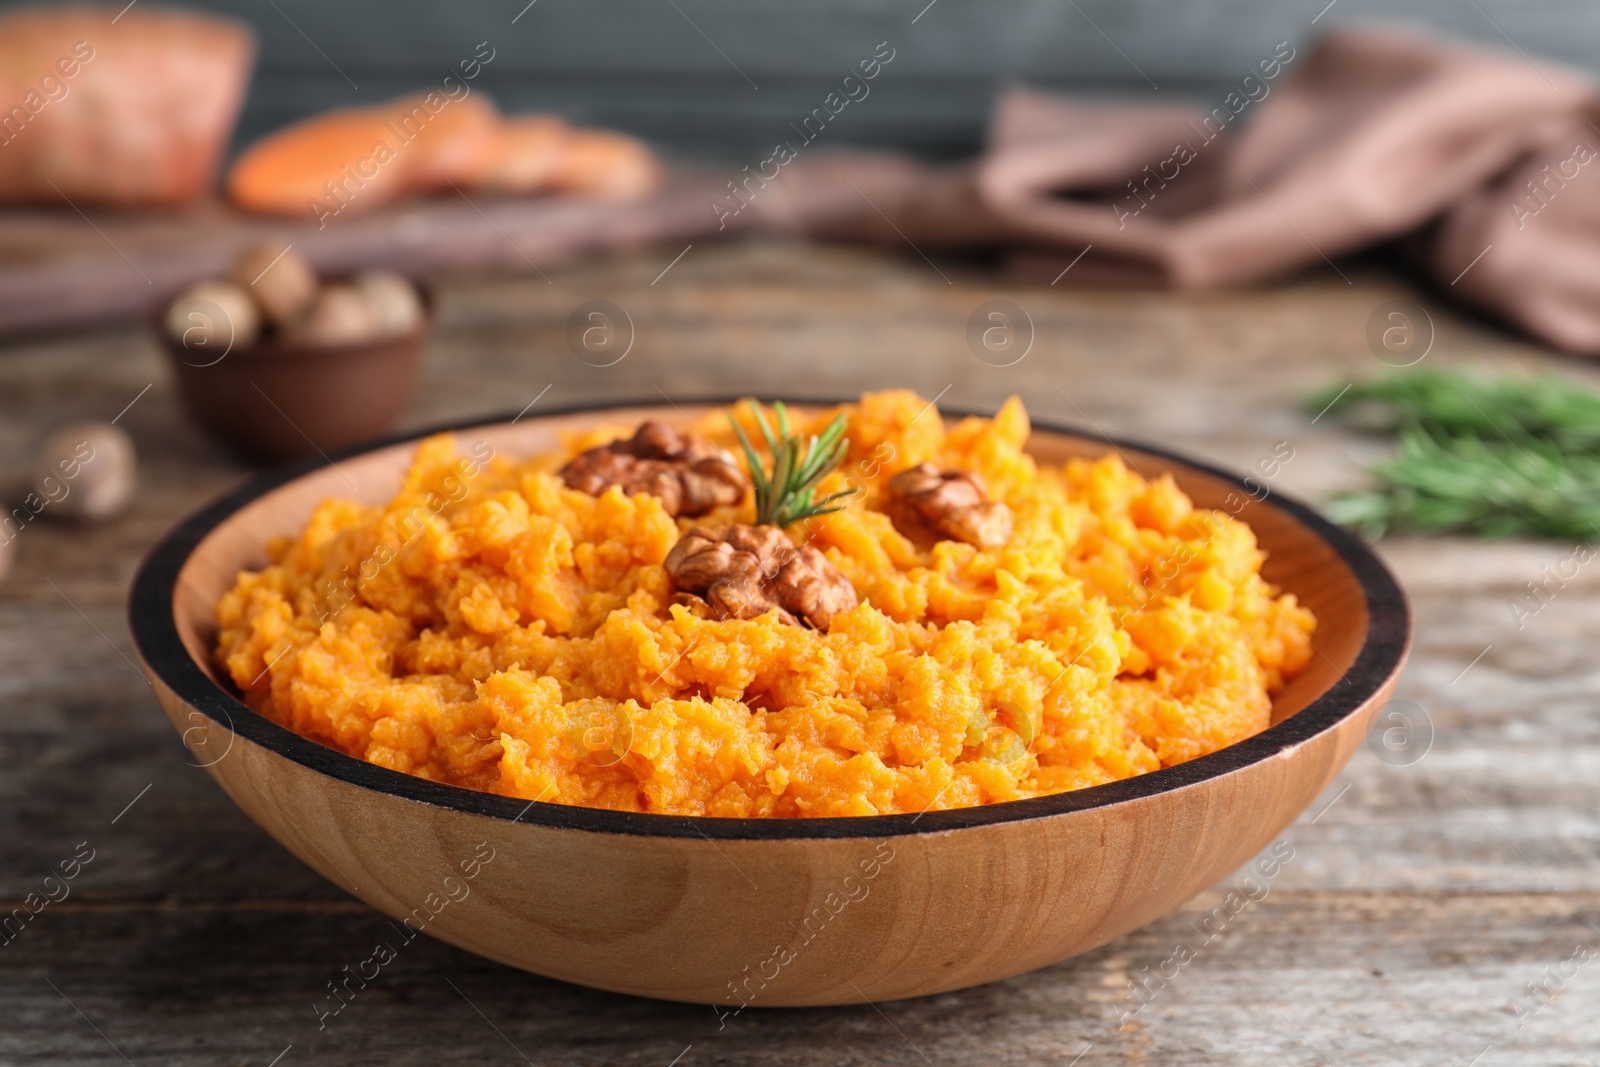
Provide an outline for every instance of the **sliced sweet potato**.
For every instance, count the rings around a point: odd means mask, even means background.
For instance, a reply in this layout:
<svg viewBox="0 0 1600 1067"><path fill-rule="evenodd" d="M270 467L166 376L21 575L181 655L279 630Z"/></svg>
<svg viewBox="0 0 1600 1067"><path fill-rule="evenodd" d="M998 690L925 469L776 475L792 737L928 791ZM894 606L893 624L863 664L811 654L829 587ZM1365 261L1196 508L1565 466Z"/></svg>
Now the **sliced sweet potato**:
<svg viewBox="0 0 1600 1067"><path fill-rule="evenodd" d="M500 127L495 148L474 178L473 184L487 191L512 194L532 194L547 191L556 180L564 165L566 150L575 132L558 116L532 115L505 120Z"/></svg>
<svg viewBox="0 0 1600 1067"><path fill-rule="evenodd" d="M239 157L228 176L228 193L233 202L246 210L290 215L340 213L345 209L366 210L413 192L435 190L454 182L468 182L494 145L500 121L492 105L478 93L455 101L440 93L427 93L364 109L337 110L305 120L258 141Z"/></svg>
<svg viewBox="0 0 1600 1067"><path fill-rule="evenodd" d="M496 148L502 123L494 106L485 95L479 92L455 101L441 93L429 93L399 103L395 117L391 121L397 129L417 138L401 152L407 164L408 184L413 191L435 191L453 184L464 187L471 184L476 173Z"/></svg>
<svg viewBox="0 0 1600 1067"><path fill-rule="evenodd" d="M238 207L257 212L312 216L321 221L349 210L365 210L410 194L455 188L521 195L550 192L614 199L635 199L652 194L663 180L660 164L642 143L618 133L573 129L556 116L535 115L503 120L480 92L456 100L435 91L369 108L334 111L300 122L254 144L236 160L228 179L228 195Z"/></svg>
<svg viewBox="0 0 1600 1067"><path fill-rule="evenodd" d="M566 144L559 169L550 183L550 191L617 200L643 199L658 190L664 177L662 167L652 152L642 143L625 135L601 130L575 130Z"/></svg>
<svg viewBox="0 0 1600 1067"><path fill-rule="evenodd" d="M388 113L375 109L336 111L292 126L255 143L236 160L228 176L227 191L234 204L255 212L303 215L313 203L337 211L341 198L355 208L376 206L405 193L406 176L391 145L396 139L388 128ZM387 155L377 147L389 143Z"/></svg>

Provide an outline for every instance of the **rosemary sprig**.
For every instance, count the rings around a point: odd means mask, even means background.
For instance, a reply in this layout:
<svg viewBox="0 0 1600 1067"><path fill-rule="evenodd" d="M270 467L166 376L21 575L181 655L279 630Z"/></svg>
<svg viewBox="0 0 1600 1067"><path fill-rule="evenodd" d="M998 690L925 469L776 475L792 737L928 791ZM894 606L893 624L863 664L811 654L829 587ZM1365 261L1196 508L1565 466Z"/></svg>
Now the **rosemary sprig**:
<svg viewBox="0 0 1600 1067"><path fill-rule="evenodd" d="M1396 454L1371 468L1378 485L1374 489L1343 494L1329 504L1330 517L1375 538L1393 530L1426 533L1469 531L1485 537L1525 536L1588 540L1600 533L1600 456L1564 453L1553 442L1531 438L1516 442L1472 436L1446 436L1411 426L1401 431Z"/></svg>
<svg viewBox="0 0 1600 1067"><path fill-rule="evenodd" d="M779 401L773 405L778 424L775 432L760 407L753 402L746 401L773 458L772 468L769 472L737 420L730 419L748 462L756 502L756 524L783 527L805 519L838 511L844 506L836 502L857 492L855 486L813 502L812 496L817 483L840 464L848 450L848 439L842 437L848 421L844 415L837 416L822 432L804 441L791 431L785 406Z"/></svg>
<svg viewBox="0 0 1600 1067"><path fill-rule="evenodd" d="M1504 377L1486 380L1449 372L1420 369L1339 389L1333 387L1307 398L1306 409L1313 413L1339 413L1381 430L1396 432L1407 426L1420 426L1441 435L1492 438L1547 438L1565 452L1600 451L1600 395L1548 373L1525 377Z"/></svg>
<svg viewBox="0 0 1600 1067"><path fill-rule="evenodd" d="M1549 374L1484 380L1441 371L1409 371L1404 374L1353 386L1340 395L1333 389L1307 399L1307 410L1336 411L1347 417L1377 414L1364 424L1398 436L1397 452L1372 468L1374 488L1339 495L1328 506L1331 517L1374 538L1392 530L1425 533L1464 531L1487 537L1529 536L1584 540L1600 539L1600 396Z"/></svg>

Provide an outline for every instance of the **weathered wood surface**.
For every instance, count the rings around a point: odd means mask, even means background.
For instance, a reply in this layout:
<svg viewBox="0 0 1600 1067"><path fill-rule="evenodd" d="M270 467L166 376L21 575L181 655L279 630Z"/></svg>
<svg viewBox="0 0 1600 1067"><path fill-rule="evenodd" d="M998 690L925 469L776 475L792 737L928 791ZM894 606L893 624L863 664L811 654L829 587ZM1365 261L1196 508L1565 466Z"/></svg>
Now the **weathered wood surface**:
<svg viewBox="0 0 1600 1067"><path fill-rule="evenodd" d="M1519 631L1507 601L1572 546L1435 540L1385 545L1417 607L1418 643L1399 695L1422 709L1434 732L1430 749L1409 766L1388 765L1367 750L1287 834L1295 854L1266 892L1209 942L1199 929L1236 877L1167 918L1089 956L986 988L873 1008L746 1012L720 1030L713 1011L588 992L509 970L420 939L320 1032L312 1004L389 929L382 919L311 873L247 822L190 760L131 663L122 599L141 552L183 513L246 475L185 423L152 341L123 329L0 348L0 472L21 474L30 445L49 426L73 417L110 418L151 385L121 419L142 449L142 487L132 512L106 529L82 530L39 519L19 537L16 567L0 593L0 900L9 911L85 840L96 850L65 901L48 907L0 951L0 1064L134 1064L465 1063L603 1064L811 1063L1184 1064L1592 1064L1600 1041L1600 961L1564 967L1579 946L1600 951L1600 696L1591 636L1600 628L1600 569L1587 568ZM801 397L903 385L963 407L988 408L1019 392L1038 416L1151 440L1242 470L1286 440L1296 451L1272 487L1311 498L1358 478L1359 461L1383 447L1296 409L1306 388L1385 370L1365 346L1366 317L1404 288L1383 274L1319 275L1264 292L1195 296L1004 290L989 276L943 264L948 285L921 261L777 243L694 249L652 286L679 246L527 279L463 283L445 290L440 328L409 426L518 410L549 386L540 404L748 391ZM1506 368L1545 365L1592 381L1594 372L1431 305L1441 330L1428 363ZM578 303L599 296L625 307L638 333L627 359L605 370L583 364L566 349L566 317ZM1017 301L1038 327L1034 350L1008 369L978 362L964 340L967 315L994 296ZM1182 943L1196 955L1140 1004L1129 979L1158 972Z"/></svg>

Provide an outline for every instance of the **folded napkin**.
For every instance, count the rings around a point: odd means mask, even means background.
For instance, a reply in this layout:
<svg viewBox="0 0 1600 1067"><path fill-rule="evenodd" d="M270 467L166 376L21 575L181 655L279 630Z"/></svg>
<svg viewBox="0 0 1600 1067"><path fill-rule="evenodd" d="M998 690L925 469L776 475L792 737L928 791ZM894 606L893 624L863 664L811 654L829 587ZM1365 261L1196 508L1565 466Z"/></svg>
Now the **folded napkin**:
<svg viewBox="0 0 1600 1067"><path fill-rule="evenodd" d="M1384 30L1329 33L1303 55L1285 42L1269 53L1212 108L1069 102L1017 88L998 100L985 152L972 163L934 168L891 156L844 154L798 158L750 203L765 223L817 238L863 240L920 250L1004 248L1024 277L1058 285L1205 288L1256 283L1396 237L1444 292L1571 351L1600 354L1600 98L1591 80L1552 64Z"/></svg>

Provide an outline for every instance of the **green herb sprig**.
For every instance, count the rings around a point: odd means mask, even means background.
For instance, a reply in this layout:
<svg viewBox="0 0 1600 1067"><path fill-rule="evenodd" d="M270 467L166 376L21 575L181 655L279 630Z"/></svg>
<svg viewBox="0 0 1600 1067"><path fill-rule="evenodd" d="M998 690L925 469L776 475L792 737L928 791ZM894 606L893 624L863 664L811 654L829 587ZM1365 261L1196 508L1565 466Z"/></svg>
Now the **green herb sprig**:
<svg viewBox="0 0 1600 1067"><path fill-rule="evenodd" d="M1467 531L1490 538L1520 536L1588 540L1600 535L1600 456L1566 454L1551 442L1529 439L1515 443L1472 436L1443 436L1413 426L1400 432L1397 453L1371 468L1377 488L1341 494L1327 508L1334 520L1376 538L1390 531L1436 532Z"/></svg>
<svg viewBox="0 0 1600 1067"><path fill-rule="evenodd" d="M1308 398L1305 407L1314 414L1326 411L1350 416L1375 415L1374 428L1394 433L1411 425L1449 436L1477 436L1487 439L1518 438L1547 439L1566 453L1600 452L1600 395L1549 373L1532 376L1483 379L1456 373L1420 369L1339 389L1331 387Z"/></svg>
<svg viewBox="0 0 1600 1067"><path fill-rule="evenodd" d="M1328 506L1329 516L1372 537L1399 531L1422 533L1469 532L1486 537L1526 536L1584 540L1600 539L1600 395L1551 375L1483 379L1442 371L1412 371L1307 398L1307 411L1334 412L1397 436L1397 452L1372 467L1373 488L1339 495Z"/></svg>
<svg viewBox="0 0 1600 1067"><path fill-rule="evenodd" d="M730 419L748 462L756 502L756 524L783 527L813 517L840 511L844 505L837 502L857 492L855 486L815 501L811 498L816 485L841 463L848 450L848 439L842 437L848 421L844 415L837 416L822 432L804 441L791 431L785 406L778 401L773 406L778 423L776 433L759 406L747 400L748 405L774 460L770 472L736 419Z"/></svg>

